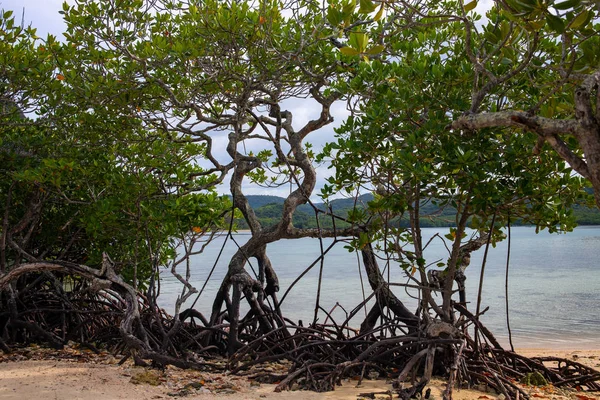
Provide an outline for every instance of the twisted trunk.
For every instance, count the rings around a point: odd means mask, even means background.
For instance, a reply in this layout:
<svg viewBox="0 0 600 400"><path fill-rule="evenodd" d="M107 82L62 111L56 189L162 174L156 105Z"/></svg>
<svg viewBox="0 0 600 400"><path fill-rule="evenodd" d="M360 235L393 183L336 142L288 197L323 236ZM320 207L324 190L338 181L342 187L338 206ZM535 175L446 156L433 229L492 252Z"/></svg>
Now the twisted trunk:
<svg viewBox="0 0 600 400"><path fill-rule="evenodd" d="M274 94L269 117L257 116L250 112L258 126L262 127L274 146L279 161L290 169L290 179L298 186L285 199L280 220L276 225L264 230L242 190L243 181L250 172L262 166L259 158L243 155L236 148L246 137L239 123L230 134L227 150L235 165L230 184L230 189L235 207L241 211L250 228L252 235L248 242L241 246L231 259L227 272L213 303L210 325L215 325L218 321L224 303L232 286L234 293L233 301L228 309L231 326L229 333L229 349L230 353L236 349L238 341L239 295L243 292L251 310L258 319L262 331L267 332L273 328L273 322L283 324L283 318L280 314L276 296L279 286L276 273L266 253L267 245L275 241L286 238L298 238L316 235L321 236L321 232L296 229L293 225L293 216L298 206L308 202L316 183L316 172L308 155L303 147L303 140L310 133L332 122L330 107L338 96L322 97L318 86L310 90L311 94L321 105L322 109L318 118L310 121L297 132L292 126L292 112L280 110ZM259 269L258 275L255 280L245 269L246 263L253 258L257 260ZM278 314L270 317L265 314L263 307L266 297L271 297ZM280 143L285 142L290 148L290 152L285 154ZM267 125L275 127L277 135L273 136ZM302 174L301 179L294 174L294 170L300 170Z"/></svg>
<svg viewBox="0 0 600 400"><path fill-rule="evenodd" d="M369 283L376 296L376 303L361 326L360 331L363 333L372 330L377 320L382 314L384 307L388 308L398 319L410 329L414 329L418 325L419 321L418 317L413 313L394 295L385 279L381 273L371 244L369 243L361 250L365 271L366 271Z"/></svg>

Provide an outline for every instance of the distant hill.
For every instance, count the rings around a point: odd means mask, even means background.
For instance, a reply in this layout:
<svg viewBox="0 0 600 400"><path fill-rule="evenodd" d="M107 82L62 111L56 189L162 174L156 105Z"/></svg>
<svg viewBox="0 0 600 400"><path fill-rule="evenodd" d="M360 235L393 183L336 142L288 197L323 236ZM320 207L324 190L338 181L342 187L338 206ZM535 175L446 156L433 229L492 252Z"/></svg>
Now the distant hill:
<svg viewBox="0 0 600 400"><path fill-rule="evenodd" d="M278 196L264 195L247 195L246 197L248 200L251 207L255 210L266 205L273 204L283 204L285 200L284 198Z"/></svg>
<svg viewBox="0 0 600 400"><path fill-rule="evenodd" d="M366 206L367 202L373 200L373 195L371 194L360 195L357 199L352 198L350 199L336 199L331 201L330 204L333 210L336 211L353 208L355 204L359 207ZM285 198L277 196L263 195L247 195L246 197L250 205L255 211L263 206L275 204L280 205L284 204ZM298 211L313 214L314 212L313 207L309 204L303 204L298 207ZM321 202L313 204L319 208L325 210L326 208L325 204Z"/></svg>
<svg viewBox="0 0 600 400"><path fill-rule="evenodd" d="M266 195L246 195L250 205L254 210L257 216L264 226L269 226L277 223L281 215L285 199L283 197ZM440 212L438 207L432 202L426 202L421 209L422 216L421 223L422 227L429 227L454 226L455 209L448 207ZM343 217L347 216L347 212L355 207L360 208L365 207L373 198L372 194L360 195L357 199L333 199L329 204L335 213ZM313 207L309 204L304 204L298 207L293 219L294 225L299 228L313 228L317 226ZM573 211L579 225L600 225L600 211L596 208L589 208L582 206L574 206ZM334 225L330 218L321 215L320 226L324 228L330 228ZM247 225L244 220L236 220L239 229L246 229ZM339 229L349 225L337 220L336 225ZM324 203L315 203L316 207L323 210L327 208ZM399 225L406 226L408 221L398 221Z"/></svg>
<svg viewBox="0 0 600 400"><path fill-rule="evenodd" d="M264 226L270 226L278 222L282 212L285 199L277 196L259 195L247 195L246 197L250 205L255 211L256 215ZM365 194L355 199L338 199L332 200L329 204L334 212L341 216L346 216L348 211L352 209L355 205L360 208L366 207L368 201L373 200L373 195L369 194ZM299 206L293 218L294 226L301 228L312 228L317 227L315 212L312 205L308 204L304 204ZM329 228L333 227L333 222L330 217L320 215L320 226L324 228ZM248 228L244 220L237 220L238 228L243 229ZM313 204L318 208L322 210L327 210L327 207L323 202ZM337 220L336 227L341 228L350 225Z"/></svg>
<svg viewBox="0 0 600 400"><path fill-rule="evenodd" d="M580 205L576 205L573 207L573 211L579 225L600 225L600 210L595 207L590 208L585 206ZM593 195L593 188L587 188L585 189L588 194Z"/></svg>

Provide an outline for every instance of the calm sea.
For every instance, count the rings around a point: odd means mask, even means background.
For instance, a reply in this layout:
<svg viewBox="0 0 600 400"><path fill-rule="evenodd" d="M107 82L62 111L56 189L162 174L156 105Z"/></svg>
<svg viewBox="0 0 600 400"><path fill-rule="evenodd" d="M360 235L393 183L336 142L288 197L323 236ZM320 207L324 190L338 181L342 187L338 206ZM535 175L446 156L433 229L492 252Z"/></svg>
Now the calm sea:
<svg viewBox="0 0 600 400"><path fill-rule="evenodd" d="M600 348L600 227L581 227L567 234L536 233L533 227L514 227L512 232L509 278L509 314L515 347ZM324 256L320 305L329 311L339 304L332 313L338 322L344 319L344 310L350 311L363 300L363 284L367 297L370 293L359 255L344 248L344 243L339 243ZM506 240L489 251L484 280L482 308L489 307L482 319L502 343L508 343L505 302L505 276L508 244ZM321 255L319 240L314 239L283 240L268 246L268 253L280 280L280 298L294 280ZM285 315L294 320L313 321L320 266L318 262L290 291L281 306ZM195 307L207 316L210 312L211 301L227 269L228 257L236 250L236 244L229 238L213 274ZM224 241L223 237L216 240L201 254L192 259L192 281L199 290L207 278ZM470 310L475 310L478 284L484 252L483 248L472 255L471 263L467 270L467 298ZM175 279L166 271L162 274L160 303L171 312L180 287ZM449 257L444 245L438 237L429 246L426 252L427 262L444 261ZM390 282L407 283L405 273L396 264L380 265ZM414 310L416 301L402 288L397 288L396 294ZM423 230L424 237L429 238L439 233L443 237L448 231L444 228L428 228ZM248 239L249 235L238 234L233 237L239 246ZM362 309L355 320L357 326L366 312ZM324 249L331 243L332 239L323 239ZM318 319L323 322L327 316L321 312Z"/></svg>

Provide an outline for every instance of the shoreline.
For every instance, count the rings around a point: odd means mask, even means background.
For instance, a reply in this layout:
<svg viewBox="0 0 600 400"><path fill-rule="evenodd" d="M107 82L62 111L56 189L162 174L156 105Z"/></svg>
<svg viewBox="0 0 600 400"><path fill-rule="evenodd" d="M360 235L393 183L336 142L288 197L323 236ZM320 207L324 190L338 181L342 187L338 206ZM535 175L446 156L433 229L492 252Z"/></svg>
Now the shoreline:
<svg viewBox="0 0 600 400"><path fill-rule="evenodd" d="M106 353L96 355L84 349L69 347L59 351L32 346L12 355L0 355L0 400L45 399L63 400L164 399L183 397L187 399L218 399L241 400L259 399L284 400L356 400L360 393L383 392L391 389L390 383L383 380L365 380L360 387L356 387L356 381L348 378L335 391L323 393L301 391L273 392L275 385L259 384L241 376L235 376L224 373L211 373L167 367L164 372L134 366L128 362L121 366L117 365L118 359ZM517 348L517 353L526 356L553 356L571 359L600 371L600 345L593 349ZM533 397L541 399L568 400L600 399L600 393L585 392L585 398L581 397L584 393L562 391L558 389L530 387ZM496 399L496 394L470 389L455 389L453 398L457 400L475 400ZM444 381L435 377L427 387L432 389L432 399L440 400L445 385ZM273 368L283 367L274 363ZM383 395L375 398L391 398Z"/></svg>

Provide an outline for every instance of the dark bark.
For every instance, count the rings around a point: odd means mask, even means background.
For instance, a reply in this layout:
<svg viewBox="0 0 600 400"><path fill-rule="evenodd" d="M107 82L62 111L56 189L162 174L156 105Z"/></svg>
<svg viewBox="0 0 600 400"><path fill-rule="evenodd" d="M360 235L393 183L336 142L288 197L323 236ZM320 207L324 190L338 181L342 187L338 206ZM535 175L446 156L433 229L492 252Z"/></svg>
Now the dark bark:
<svg viewBox="0 0 600 400"><path fill-rule="evenodd" d="M381 306L377 300L369 311L367 315L363 321L360 326L360 331L358 332L364 333L373 331L377 323L377 320L382 316L382 310Z"/></svg>
<svg viewBox="0 0 600 400"><path fill-rule="evenodd" d="M377 260L372 247L370 243L364 246L361 250L364 266L371 288L376 294L377 303L381 308L386 307L404 324L410 328L414 328L418 325L419 321L418 317L412 312L394 295L385 279L382 275L378 265ZM365 322L364 329L372 329L372 328L366 319ZM372 318L368 319L372 322L374 314L369 313ZM360 332L366 332L362 327Z"/></svg>

